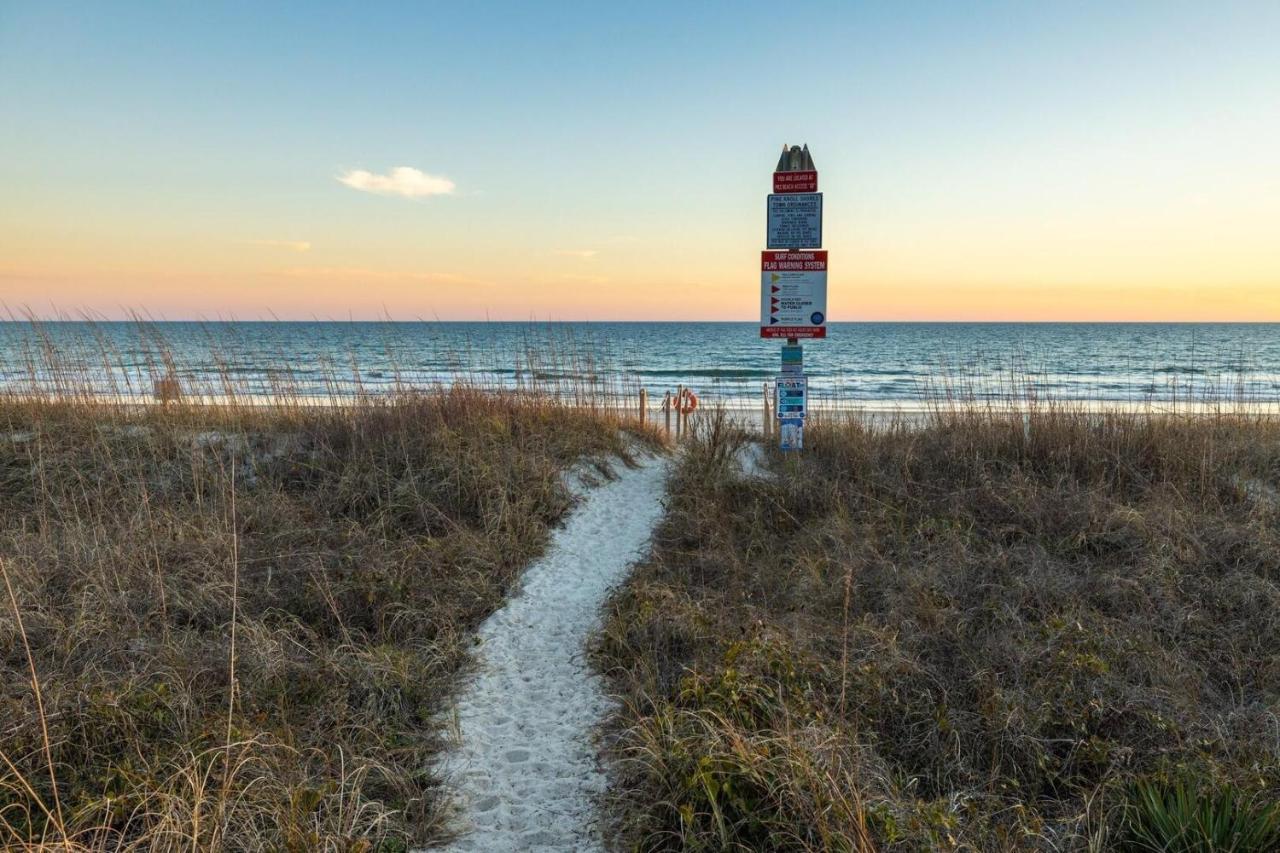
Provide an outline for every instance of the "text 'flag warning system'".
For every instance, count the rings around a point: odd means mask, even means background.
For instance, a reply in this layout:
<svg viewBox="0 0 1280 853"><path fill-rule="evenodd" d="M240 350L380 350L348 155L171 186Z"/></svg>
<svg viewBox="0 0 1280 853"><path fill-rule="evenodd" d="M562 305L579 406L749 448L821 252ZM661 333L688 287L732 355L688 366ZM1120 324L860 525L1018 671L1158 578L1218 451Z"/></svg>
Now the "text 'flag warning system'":
<svg viewBox="0 0 1280 853"><path fill-rule="evenodd" d="M761 338L785 339L780 374L776 379L774 404L781 450L801 450L809 398L808 380L804 373L802 339L825 339L827 327L827 252L822 249L823 197L818 189L818 174L807 146L784 146L773 177L773 192L766 197L766 250L761 253Z"/></svg>
<svg viewBox="0 0 1280 853"><path fill-rule="evenodd" d="M826 336L827 251L822 250L788 252L762 251L761 276L762 311L761 316L762 336L781 338L822 338Z"/></svg>

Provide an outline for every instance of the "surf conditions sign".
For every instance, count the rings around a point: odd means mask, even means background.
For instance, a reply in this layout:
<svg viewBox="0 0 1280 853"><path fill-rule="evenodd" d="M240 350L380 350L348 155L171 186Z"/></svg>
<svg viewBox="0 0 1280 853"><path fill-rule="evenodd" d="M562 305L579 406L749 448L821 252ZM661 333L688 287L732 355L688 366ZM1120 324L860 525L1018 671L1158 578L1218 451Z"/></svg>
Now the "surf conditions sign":
<svg viewBox="0 0 1280 853"><path fill-rule="evenodd" d="M827 252L823 250L809 251L762 251L761 278L761 338L826 338L827 284Z"/></svg>
<svg viewBox="0 0 1280 853"><path fill-rule="evenodd" d="M781 373L774 382L776 413L780 448L785 451L802 450L805 418L807 413L808 391L800 339L826 338L827 314L827 252L822 249L823 195L818 192L817 170L807 146L784 145L773 176L773 193L766 197L766 251L762 252L760 337L786 339L781 356Z"/></svg>

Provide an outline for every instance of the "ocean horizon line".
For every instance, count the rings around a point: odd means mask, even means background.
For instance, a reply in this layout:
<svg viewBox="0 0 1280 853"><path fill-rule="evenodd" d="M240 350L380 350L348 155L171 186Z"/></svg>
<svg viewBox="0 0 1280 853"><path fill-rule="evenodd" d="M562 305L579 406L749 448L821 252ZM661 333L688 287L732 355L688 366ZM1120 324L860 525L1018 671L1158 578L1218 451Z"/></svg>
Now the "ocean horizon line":
<svg viewBox="0 0 1280 853"><path fill-rule="evenodd" d="M251 324L274 325L300 324L361 325L479 325L486 326L643 325L695 326L700 325L740 326L759 326L758 320L582 319L554 320L502 320L482 319L452 320L430 319L374 319L196 318L44 318L0 318L0 326L57 325L176 325ZM841 326L1280 326L1279 320L956 320L829 320L828 327Z"/></svg>

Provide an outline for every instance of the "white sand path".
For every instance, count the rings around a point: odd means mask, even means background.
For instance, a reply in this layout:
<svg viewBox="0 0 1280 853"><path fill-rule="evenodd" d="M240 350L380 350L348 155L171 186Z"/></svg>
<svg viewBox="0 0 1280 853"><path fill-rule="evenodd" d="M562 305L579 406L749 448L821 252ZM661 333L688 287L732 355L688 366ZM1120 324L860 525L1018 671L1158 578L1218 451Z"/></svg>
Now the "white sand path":
<svg viewBox="0 0 1280 853"><path fill-rule="evenodd" d="M581 502L553 537L547 553L524 573L520 592L479 628L479 671L457 705L458 743L441 768L458 796L460 837L444 849L461 851L602 850L596 817L596 799L607 787L594 742L594 733L612 707L586 657L585 643L599 624L601 609L610 590L624 580L632 564L643 555L653 529L662 514L666 460L646 459L642 468L615 467L619 479L585 490Z"/></svg>

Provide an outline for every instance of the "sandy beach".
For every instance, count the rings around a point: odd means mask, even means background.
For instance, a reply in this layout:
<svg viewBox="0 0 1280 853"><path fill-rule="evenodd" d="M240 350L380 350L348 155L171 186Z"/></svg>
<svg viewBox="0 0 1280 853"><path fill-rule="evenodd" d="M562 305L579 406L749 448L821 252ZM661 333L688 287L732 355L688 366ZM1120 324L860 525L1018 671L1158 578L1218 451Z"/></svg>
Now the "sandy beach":
<svg viewBox="0 0 1280 853"><path fill-rule="evenodd" d="M666 461L649 457L634 469L615 459L610 466L612 480L603 482L599 470L571 475L581 503L554 535L544 556L525 570L518 593L479 627L476 639L477 672L451 713L457 719L455 742L440 771L457 796L459 839L443 848L452 851L605 850L597 807L608 786L595 743L600 727L615 709L587 658L588 644L599 627L601 610L609 593L621 583L647 547L652 529L661 517Z"/></svg>

